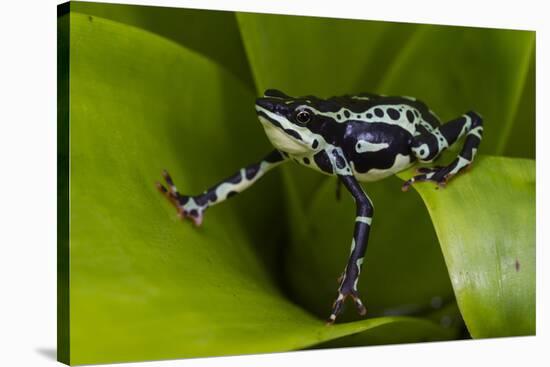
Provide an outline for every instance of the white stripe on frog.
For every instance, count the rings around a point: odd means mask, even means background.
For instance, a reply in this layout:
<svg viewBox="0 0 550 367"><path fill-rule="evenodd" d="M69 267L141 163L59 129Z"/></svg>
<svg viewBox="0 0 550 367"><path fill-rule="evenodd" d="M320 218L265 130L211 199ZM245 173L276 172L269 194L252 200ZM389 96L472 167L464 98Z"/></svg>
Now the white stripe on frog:
<svg viewBox="0 0 550 367"><path fill-rule="evenodd" d="M370 152L374 152L379 151L385 149L389 147L389 143L374 143L364 140L358 140L356 144L355 149L358 153Z"/></svg>

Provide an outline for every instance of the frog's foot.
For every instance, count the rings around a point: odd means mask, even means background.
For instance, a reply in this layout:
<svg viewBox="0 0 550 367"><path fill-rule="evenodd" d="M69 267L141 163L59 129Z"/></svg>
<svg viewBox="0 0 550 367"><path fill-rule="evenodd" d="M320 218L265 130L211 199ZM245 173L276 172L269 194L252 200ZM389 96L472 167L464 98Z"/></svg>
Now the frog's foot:
<svg viewBox="0 0 550 367"><path fill-rule="evenodd" d="M206 208L197 204L194 198L190 196L182 195L179 193L171 177L167 171L163 170L162 174L166 182L168 188L156 181L156 185L159 191L164 194L169 201L176 207L178 215L181 219L188 218L193 221L196 226L200 226L203 220L204 212Z"/></svg>
<svg viewBox="0 0 550 367"><path fill-rule="evenodd" d="M448 182L454 175L467 166L465 166L458 168L454 161L453 163L447 166L421 167L416 170L419 175L416 175L405 182L402 186L402 191L408 191L411 185L417 182L432 181L436 183L440 187L445 187Z"/></svg>
<svg viewBox="0 0 550 367"><path fill-rule="evenodd" d="M338 290L338 295L332 306L332 311L327 321L327 325L330 325L334 323L338 315L342 312L344 303L347 297L351 297L353 300L358 312L361 316L365 315L367 311L365 306L361 300L355 287L349 285L344 276L341 282L341 285Z"/></svg>

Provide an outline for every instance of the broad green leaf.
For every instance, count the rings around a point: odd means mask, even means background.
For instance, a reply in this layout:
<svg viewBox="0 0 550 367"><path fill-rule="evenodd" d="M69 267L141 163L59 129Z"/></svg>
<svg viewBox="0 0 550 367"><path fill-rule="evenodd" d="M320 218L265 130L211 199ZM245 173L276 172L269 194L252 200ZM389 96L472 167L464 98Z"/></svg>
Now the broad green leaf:
<svg viewBox="0 0 550 367"><path fill-rule="evenodd" d="M430 212L444 255L460 310L470 333L474 338L522 335L531 335L535 333L535 162L531 160L484 156L479 156L470 171L453 179L444 190L435 190L432 183L422 183L415 185ZM407 174L400 174L403 179Z"/></svg>
<svg viewBox="0 0 550 367"><path fill-rule="evenodd" d="M251 72L245 55L234 13L222 11L146 6L119 4L113 4L73 1L70 8L75 11L112 20L134 26L157 34L178 43L191 50L199 53L224 67L249 86L253 87Z"/></svg>
<svg viewBox="0 0 550 367"><path fill-rule="evenodd" d="M114 362L281 351L305 348L336 338L361 332L374 332L389 323L423 334L422 338L448 338L448 331L426 320L403 317L381 317L329 327L287 298L276 283L273 268L274 249L282 247L279 236L284 225L280 176L274 173L264 179L261 184L207 213L204 227L198 228L178 220L172 207L155 189L154 183L163 168L168 168L182 192L196 193L269 149L252 107L254 96L245 84L212 61L175 43L140 29L89 15L70 13L70 201L70 358L72 364Z"/></svg>
<svg viewBox="0 0 550 367"><path fill-rule="evenodd" d="M516 116L516 120L509 134L509 138L501 155L517 157L526 157L535 158L536 149L535 142L536 111L535 106L535 48L533 45L531 59L529 63L529 69L524 83L522 96L517 108Z"/></svg>
<svg viewBox="0 0 550 367"><path fill-rule="evenodd" d="M363 332L345 336L327 341L314 346L310 349L335 348L374 345L384 345L402 343L407 343L437 341L461 338L456 329L449 327L453 322L460 322L458 319L454 320L447 316L443 316L441 324L447 325L446 332L442 333L442 329L431 322L423 320L415 323L390 323L382 325L374 332ZM458 313L451 306L450 309L445 311L447 313L457 317ZM418 318L413 319L418 321Z"/></svg>
<svg viewBox="0 0 550 367"><path fill-rule="evenodd" d="M385 22L378 22L325 18L262 14L237 13L237 18L256 84L260 92L267 88L279 88L291 95L303 95L312 94L322 96L348 94L360 91L375 90L378 83L384 78L385 72L410 38L418 31L420 25Z"/></svg>
<svg viewBox="0 0 550 367"><path fill-rule="evenodd" d="M521 157L534 158L534 148L507 150L508 144L518 146L517 138L512 133L516 126L521 132L523 144L534 144L535 121L531 117L534 113L535 104L531 94L526 103L521 104L522 96L534 86L534 74L528 72L534 68L534 51L535 33L527 31L424 25L409 41L386 74L379 88L380 93L414 96L428 103L431 109L440 116L443 122L451 120L470 110L478 111L484 118L484 139L479 151L488 154L512 153Z"/></svg>
<svg viewBox="0 0 550 367"><path fill-rule="evenodd" d="M375 91L410 40L420 29L420 25L319 18L254 14L237 14L247 53L259 91L268 88L279 88L291 94L316 94L322 96L353 93L359 91ZM382 182L364 185L375 206L374 226L367 253L364 273L359 284L371 315L398 314L415 314L429 312L432 299L440 299L444 302L453 302L452 288L433 227L420 199L416 196L402 193L397 179L393 178ZM336 280L346 263L353 230L354 207L348 193L342 190L342 203L335 200L336 180L294 164L285 171L284 179L288 196L289 222L292 240L286 254L287 279L293 298L319 316L327 314L336 293ZM357 318L355 310L350 307L344 320Z"/></svg>

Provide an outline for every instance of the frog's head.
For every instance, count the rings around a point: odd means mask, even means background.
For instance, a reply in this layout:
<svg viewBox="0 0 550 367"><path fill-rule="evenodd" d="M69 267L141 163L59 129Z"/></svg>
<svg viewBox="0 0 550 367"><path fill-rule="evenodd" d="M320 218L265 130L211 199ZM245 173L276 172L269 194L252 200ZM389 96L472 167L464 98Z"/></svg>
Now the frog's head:
<svg viewBox="0 0 550 367"><path fill-rule="evenodd" d="M265 91L264 96L256 100L256 111L268 138L275 148L288 153L298 155L310 153L318 150L319 145L318 136L310 130L310 125L313 121L315 117L315 113L313 109L309 107L311 100L307 97L295 98L287 95L277 90L270 89Z"/></svg>

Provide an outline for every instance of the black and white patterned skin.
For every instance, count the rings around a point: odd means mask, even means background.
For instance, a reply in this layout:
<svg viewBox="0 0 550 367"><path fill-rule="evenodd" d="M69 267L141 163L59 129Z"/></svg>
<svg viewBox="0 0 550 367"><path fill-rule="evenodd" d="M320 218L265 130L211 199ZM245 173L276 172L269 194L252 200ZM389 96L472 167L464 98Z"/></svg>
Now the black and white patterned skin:
<svg viewBox="0 0 550 367"><path fill-rule="evenodd" d="M248 188L269 170L287 161L294 161L328 175L336 176L354 198L356 205L355 224L350 255L339 281L338 293L327 323L334 323L347 297L352 298L360 314L365 315L366 309L358 294L357 285L365 253L374 212L373 204L359 183L379 180L408 168L416 162L432 162L446 149L462 137L466 136L460 153L449 165L419 168L418 174L404 183L402 188L405 192L415 182L432 181L443 187L451 177L467 168L472 163L482 138L483 129L481 116L471 111L442 125L436 115L423 103L411 97L383 96L365 93L320 99L314 96L292 97L276 90L267 90L262 98L256 100L257 114L268 138L275 149L260 161L241 169L235 174L196 196L181 195L167 172L163 172L168 188L157 182L158 187L176 207L181 218L190 218L197 225L201 224L206 209Z"/></svg>

